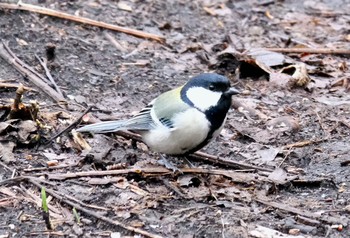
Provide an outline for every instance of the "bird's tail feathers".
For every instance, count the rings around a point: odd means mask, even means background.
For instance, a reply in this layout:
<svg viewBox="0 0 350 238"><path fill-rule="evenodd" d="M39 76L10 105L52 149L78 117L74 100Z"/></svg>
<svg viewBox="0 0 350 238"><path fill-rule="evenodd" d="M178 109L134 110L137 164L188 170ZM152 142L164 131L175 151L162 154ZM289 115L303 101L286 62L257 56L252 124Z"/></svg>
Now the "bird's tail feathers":
<svg viewBox="0 0 350 238"><path fill-rule="evenodd" d="M78 132L82 132L101 133L105 133L114 132L122 130L126 130L130 128L126 128L125 125L127 120L121 120L119 121L109 121L97 123L85 126L82 127L76 130Z"/></svg>

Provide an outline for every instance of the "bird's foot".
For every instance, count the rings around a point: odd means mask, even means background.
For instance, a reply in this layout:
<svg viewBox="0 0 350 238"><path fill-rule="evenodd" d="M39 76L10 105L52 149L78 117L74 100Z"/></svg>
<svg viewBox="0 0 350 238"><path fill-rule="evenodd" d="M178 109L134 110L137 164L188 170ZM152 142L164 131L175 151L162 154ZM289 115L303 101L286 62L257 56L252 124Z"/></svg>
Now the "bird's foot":
<svg viewBox="0 0 350 238"><path fill-rule="evenodd" d="M187 164L189 168L194 168L195 166L191 163L190 159L189 161L187 157L184 157L184 160L186 164Z"/></svg>
<svg viewBox="0 0 350 238"><path fill-rule="evenodd" d="M161 159L157 161L159 162L158 163L167 168L168 169L173 171L173 173L180 172L178 173L182 173L182 171L174 164L167 159L165 155L160 154Z"/></svg>

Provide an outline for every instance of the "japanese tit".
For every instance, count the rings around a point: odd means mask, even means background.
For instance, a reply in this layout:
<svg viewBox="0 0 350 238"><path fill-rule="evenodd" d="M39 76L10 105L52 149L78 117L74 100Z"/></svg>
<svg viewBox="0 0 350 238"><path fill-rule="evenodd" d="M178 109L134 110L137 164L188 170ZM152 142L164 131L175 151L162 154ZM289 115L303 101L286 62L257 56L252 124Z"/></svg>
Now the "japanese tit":
<svg viewBox="0 0 350 238"><path fill-rule="evenodd" d="M196 151L207 145L210 140L218 136L226 121L227 113L231 106L231 96L240 93L237 89L230 87L230 82L226 77L213 73L204 73L190 79L186 84L182 86L164 93L159 96L150 103L135 116L126 120L111 121L103 122L85 126L76 131L81 132L104 133L126 130L135 132L141 135L143 140L153 151L170 155L185 155Z"/></svg>

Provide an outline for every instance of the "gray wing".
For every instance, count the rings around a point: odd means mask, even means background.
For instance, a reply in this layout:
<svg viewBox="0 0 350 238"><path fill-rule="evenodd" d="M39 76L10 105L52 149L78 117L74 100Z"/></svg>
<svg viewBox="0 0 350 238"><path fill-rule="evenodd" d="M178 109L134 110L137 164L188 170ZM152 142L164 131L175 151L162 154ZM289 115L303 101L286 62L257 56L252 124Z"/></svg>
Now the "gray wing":
<svg viewBox="0 0 350 238"><path fill-rule="evenodd" d="M109 121L97 123L85 126L78 129L76 130L79 132L105 133L115 132L118 131L125 130L146 131L152 129L154 125L150 112L154 104L150 103L136 115L133 117L127 120Z"/></svg>
<svg viewBox="0 0 350 238"><path fill-rule="evenodd" d="M137 114L133 117L126 121L124 125L124 130L135 130L144 131L151 130L153 127L154 129L155 124L153 120L151 115L151 111L153 107L153 101L149 104Z"/></svg>
<svg viewBox="0 0 350 238"><path fill-rule="evenodd" d="M150 130L160 124L164 125L170 129L175 129L172 119L175 114L183 112L191 107L181 100L181 91L182 87L180 87L164 93L154 100L143 109L139 113L133 117L127 120L117 121L110 121L98 123L82 127L77 130L79 132L83 132L104 133L113 132L123 130L146 131Z"/></svg>

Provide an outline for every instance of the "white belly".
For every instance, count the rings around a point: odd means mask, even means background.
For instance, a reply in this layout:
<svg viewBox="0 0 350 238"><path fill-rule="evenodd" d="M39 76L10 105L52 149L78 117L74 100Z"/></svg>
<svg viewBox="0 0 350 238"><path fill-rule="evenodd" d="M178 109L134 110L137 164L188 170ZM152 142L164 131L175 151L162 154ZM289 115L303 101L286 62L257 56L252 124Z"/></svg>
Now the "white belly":
<svg viewBox="0 0 350 238"><path fill-rule="evenodd" d="M174 128L171 129L161 124L159 124L157 128L147 132L142 133L143 140L153 151L173 155L178 155L183 154L197 146L206 139L210 126L210 122L206 118L204 114L200 112L196 109L190 109L185 112L177 114L173 121L175 121Z"/></svg>

